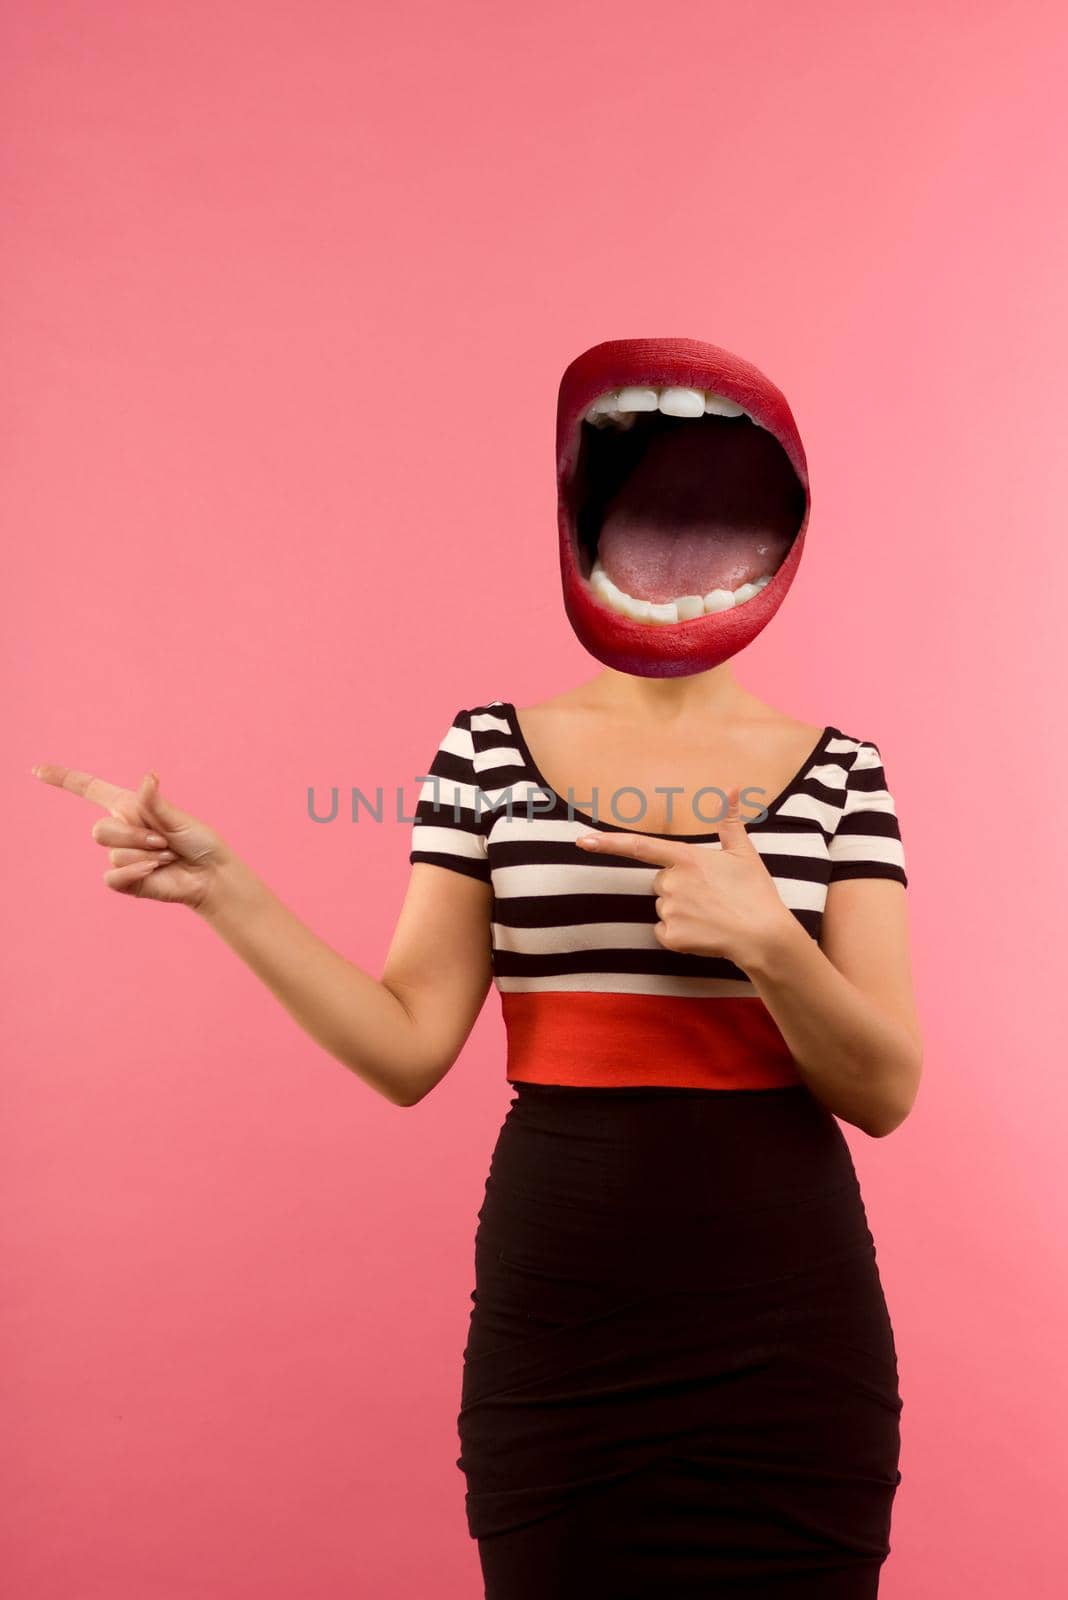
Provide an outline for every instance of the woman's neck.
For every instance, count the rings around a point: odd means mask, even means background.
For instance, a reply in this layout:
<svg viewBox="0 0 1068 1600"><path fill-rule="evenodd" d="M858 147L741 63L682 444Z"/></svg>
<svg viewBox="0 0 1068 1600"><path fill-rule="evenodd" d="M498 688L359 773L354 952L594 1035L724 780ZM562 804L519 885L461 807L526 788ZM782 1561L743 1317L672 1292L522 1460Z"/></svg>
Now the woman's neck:
<svg viewBox="0 0 1068 1600"><path fill-rule="evenodd" d="M738 684L728 662L714 668L680 677L643 677L606 668L585 686L599 706L641 721L647 719L664 723L693 716L725 718L761 703Z"/></svg>

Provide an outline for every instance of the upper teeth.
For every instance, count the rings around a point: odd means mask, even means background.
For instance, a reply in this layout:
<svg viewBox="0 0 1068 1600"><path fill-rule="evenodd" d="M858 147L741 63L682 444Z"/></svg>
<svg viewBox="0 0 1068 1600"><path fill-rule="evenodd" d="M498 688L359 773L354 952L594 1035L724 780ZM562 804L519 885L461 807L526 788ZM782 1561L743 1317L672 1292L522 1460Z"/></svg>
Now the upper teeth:
<svg viewBox="0 0 1068 1600"><path fill-rule="evenodd" d="M732 608L748 601L771 581L772 574L763 575L754 581L745 583L735 590L716 589L703 596L695 594L682 596L670 601L659 603L630 596L613 583L597 558L590 575L589 582L594 591L609 608L633 620L657 624L684 621L706 614Z"/></svg>
<svg viewBox="0 0 1068 1600"><path fill-rule="evenodd" d="M637 413L658 411L665 415L690 418L710 414L727 417L745 416L759 426L757 420L738 403L714 392L675 386L661 388L630 386L600 395L587 409L584 419L598 426L613 425L626 427L632 425Z"/></svg>

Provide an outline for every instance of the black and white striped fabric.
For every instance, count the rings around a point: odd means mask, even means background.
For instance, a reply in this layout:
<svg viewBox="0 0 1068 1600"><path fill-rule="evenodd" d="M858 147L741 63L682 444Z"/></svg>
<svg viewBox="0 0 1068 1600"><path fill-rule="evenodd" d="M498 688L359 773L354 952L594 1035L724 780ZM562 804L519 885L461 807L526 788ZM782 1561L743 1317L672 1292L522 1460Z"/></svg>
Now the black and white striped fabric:
<svg viewBox="0 0 1068 1600"><path fill-rule="evenodd" d="M755 994L747 976L728 961L667 950L655 939L654 866L608 855L588 856L573 842L584 831L633 831L628 824L594 817L551 790L535 765L520 728L514 704L497 700L457 712L440 742L420 790L411 837L410 861L437 864L482 880L491 886L494 976L501 991L573 990L706 996ZM747 829L788 908L817 940L830 883L865 876L908 883L899 824L878 746L827 726L802 769ZM707 849L721 848L712 828L707 833L678 835Z"/></svg>

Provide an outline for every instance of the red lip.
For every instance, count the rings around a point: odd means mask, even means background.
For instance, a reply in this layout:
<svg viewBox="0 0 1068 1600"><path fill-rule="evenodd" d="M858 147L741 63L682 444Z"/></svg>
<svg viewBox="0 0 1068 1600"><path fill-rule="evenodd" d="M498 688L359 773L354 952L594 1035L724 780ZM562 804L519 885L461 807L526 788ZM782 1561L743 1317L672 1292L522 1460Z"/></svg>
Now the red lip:
<svg viewBox="0 0 1068 1600"><path fill-rule="evenodd" d="M715 345L687 338L609 340L581 354L566 369L559 388L556 439L560 557L565 609L579 640L596 658L615 669L643 676L681 676L716 666L748 645L770 620L785 597L800 560L810 513L810 494L806 458L796 423L783 393L753 364ZM590 404L601 394L629 385L678 386L714 391L739 404L782 446L802 488L805 508L794 540L770 583L742 607L673 624L652 625L636 622L607 609L591 591L581 573L569 489L578 458L583 419Z"/></svg>

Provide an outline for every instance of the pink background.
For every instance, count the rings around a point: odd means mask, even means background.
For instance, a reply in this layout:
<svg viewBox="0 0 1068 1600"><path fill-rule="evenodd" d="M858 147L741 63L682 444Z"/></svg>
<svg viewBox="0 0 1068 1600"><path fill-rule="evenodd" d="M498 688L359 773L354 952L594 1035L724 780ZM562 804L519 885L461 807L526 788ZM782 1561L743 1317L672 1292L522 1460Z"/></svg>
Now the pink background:
<svg viewBox="0 0 1068 1600"><path fill-rule="evenodd" d="M760 364L791 399L810 458L814 516L799 579L771 628L734 663L744 684L799 716L880 743L905 833L927 1072L913 1117L885 1142L850 1132L900 1349L904 1472L882 1592L891 1600L1063 1593L1065 1116L1064 1031L1064 509L1066 24L1055 3L849 3L494 5L8 0L3 43L2 471L9 683L5 824L2 1567L18 1600L322 1600L480 1594L476 1549L465 1531L455 1429L477 1207L508 1094L495 996L452 1074L414 1111L394 1109L315 1046L193 915L108 893L90 806L33 782L31 763L55 760L133 784L154 764L171 799L211 821L320 935L377 974L407 877L408 827L310 823L306 786L414 784L455 710L498 696L526 705L598 671L569 631L558 590L552 449L555 387L567 361L603 337L678 333L716 341Z"/></svg>

